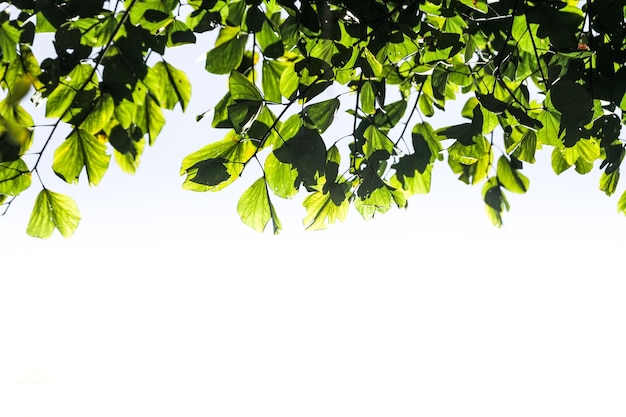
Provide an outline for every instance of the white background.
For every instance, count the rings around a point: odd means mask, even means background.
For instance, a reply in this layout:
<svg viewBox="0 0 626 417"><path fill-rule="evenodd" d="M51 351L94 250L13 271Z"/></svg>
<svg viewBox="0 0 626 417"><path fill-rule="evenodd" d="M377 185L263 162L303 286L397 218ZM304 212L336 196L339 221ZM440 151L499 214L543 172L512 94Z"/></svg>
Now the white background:
<svg viewBox="0 0 626 417"><path fill-rule="evenodd" d="M171 62L195 76L192 106L184 117L174 112L154 148L148 148L136 176L123 175L113 164L99 187L65 186L48 171L44 177L48 188L74 196L84 218L75 236L66 241L57 234L46 242L27 237L24 233L38 185L24 194L0 221L0 416L66 417L205 416L554 416L623 416L626 412L626 360L624 259L626 219L615 212L616 200L598 192L598 174L582 177L571 171L556 177L549 167L549 148L544 151L536 166L524 168L532 184L527 196L509 195L512 207L501 230L492 227L484 212L479 187L468 187L454 179L444 163L436 172L431 195L411 198L408 211L393 211L367 223L352 211L347 222L315 233L301 231L304 210L297 200L277 204L285 230L280 236L259 235L242 225L235 212L238 196L257 176L247 176L221 193L199 194L181 191L178 171L182 157L224 134L209 128L209 120L196 124L193 117L216 103L227 79L204 75L194 56L176 55Z"/></svg>

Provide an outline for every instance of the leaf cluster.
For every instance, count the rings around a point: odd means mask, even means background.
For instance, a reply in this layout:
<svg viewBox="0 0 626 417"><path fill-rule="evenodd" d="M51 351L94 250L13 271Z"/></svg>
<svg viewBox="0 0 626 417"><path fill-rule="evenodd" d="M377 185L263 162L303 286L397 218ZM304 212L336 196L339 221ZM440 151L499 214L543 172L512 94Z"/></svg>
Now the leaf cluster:
<svg viewBox="0 0 626 417"><path fill-rule="evenodd" d="M54 152L53 171L64 181L76 183L84 172L90 185L97 185L108 169L111 155L123 170L134 173L146 144L152 145L166 122L163 110L187 109L192 88L184 72L162 58L168 48L195 43L198 34L215 30L215 44L206 51L206 71L227 77L228 91L216 104L210 116L212 128L226 130L222 140L212 141L182 161L183 188L195 191L219 191L240 178L253 162L262 172L239 199L238 212L244 223L261 232L271 221L276 234L282 227L272 199L291 198L304 191L305 227L317 230L346 217L352 204L365 219L406 204L412 195L429 193L435 163L445 163L465 184L482 184L482 198L489 218L498 226L509 207L507 193L526 193L531 183L522 173L525 164L534 164L537 150L551 148L553 172L559 174L572 167L581 175L601 169L600 189L610 196L617 191L625 146L621 133L626 120L626 8L620 0L573 1L488 0L156 0L35 2L12 1L0 20L1 84L7 96L0 104L0 191L7 209L13 199L31 185L31 177L61 124L71 131ZM46 238L55 227L67 236L75 227L78 212L65 196L59 197L42 185L28 232ZM51 133L44 137L33 165L23 160L39 130L19 103L33 86L35 101L45 106L45 115L55 121ZM54 53L39 64L31 52L32 41L48 31L54 34ZM455 99L464 101L458 123L434 126L449 118L437 118ZM618 210L626 213L626 191L618 202Z"/></svg>

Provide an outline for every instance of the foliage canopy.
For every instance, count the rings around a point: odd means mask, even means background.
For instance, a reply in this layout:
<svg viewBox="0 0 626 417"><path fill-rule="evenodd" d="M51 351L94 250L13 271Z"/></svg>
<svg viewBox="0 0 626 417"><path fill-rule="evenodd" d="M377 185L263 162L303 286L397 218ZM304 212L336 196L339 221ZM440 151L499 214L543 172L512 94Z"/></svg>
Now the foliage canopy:
<svg viewBox="0 0 626 417"><path fill-rule="evenodd" d="M72 234L81 219L76 203L69 197L49 190L40 176L42 155L53 151L52 171L65 182L99 184L109 167L111 156L123 171L135 173L146 144L152 145L166 122L163 110L187 109L192 89L185 72L163 58L167 49L196 43L203 32L216 31L215 43L206 50L206 71L227 77L228 91L205 116L214 128L226 130L222 139L213 141L182 160L183 188L195 191L219 191L238 179L252 161L262 167L262 173L241 196L237 209L244 223L261 232L271 223L276 234L282 227L272 201L305 192L305 227L316 230L345 217L352 204L365 219L394 207L406 207L409 196L429 192L434 163L443 162L466 184L480 184L488 216L498 226L509 207L505 193L526 193L530 181L522 174L524 163L534 163L537 149L551 148L553 170L558 174L573 167L581 175L601 168L600 189L609 196L616 192L626 143L619 137L626 122L626 6L622 0L300 0L63 0L18 0L0 3L0 84L6 95L0 103L0 200L5 214L15 199L37 179L40 191L26 232L45 239L57 228L64 237ZM429 119L456 99L463 100L464 123L435 127ZM338 112L348 112L352 127L350 136L334 138L329 130ZM53 125L38 125L21 103L29 95ZM45 35L54 39L48 55L39 60L31 49ZM618 201L618 210L626 213L626 191Z"/></svg>

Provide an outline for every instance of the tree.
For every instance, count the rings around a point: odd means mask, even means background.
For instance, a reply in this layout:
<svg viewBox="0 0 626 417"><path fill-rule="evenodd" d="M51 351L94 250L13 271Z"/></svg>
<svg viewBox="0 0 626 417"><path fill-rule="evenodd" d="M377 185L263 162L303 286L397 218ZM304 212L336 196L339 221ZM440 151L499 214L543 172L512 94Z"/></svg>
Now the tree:
<svg viewBox="0 0 626 417"><path fill-rule="evenodd" d="M626 120L626 7L621 0L352 0L93 0L18 0L1 3L5 10L0 14L1 86L6 94L0 105L0 201L6 214L14 200L35 181L40 190L26 232L45 239L56 229L64 236L71 236L81 218L75 201L46 187L52 180L43 174L42 155L53 152L52 171L65 182L98 185L109 167L111 155L122 170L134 174L146 144L153 145L166 121L163 110L188 107L192 87L184 71L162 57L168 49L196 43L205 32L217 31L214 44L206 53L206 71L227 78L228 90L211 111L195 119L209 118L213 128L226 130L224 137L187 156L181 163L185 190L219 191L241 177L251 163L262 167L262 177L253 180L238 202L239 216L250 227L262 232L271 221L275 234L282 228L272 200L306 192L304 225L316 230L345 217L352 204L365 219L394 207L406 207L409 196L429 192L433 165L444 160L464 184L481 184L485 206L493 224L502 225L502 213L510 208L505 193L526 193L530 182L522 173L524 163L533 164L537 150L547 146L552 151L552 167L557 175L572 167L581 175L601 168L600 190L610 196L616 192L626 143L619 137ZM457 98L464 102L461 112L467 122L436 127L428 120ZM325 135L339 111L349 113L352 133L339 139ZM31 100L53 124L38 124L21 103L32 90ZM40 62L32 51L33 44L53 39L48 55ZM626 214L626 191L618 201L618 210ZM58 135L65 139L52 150Z"/></svg>

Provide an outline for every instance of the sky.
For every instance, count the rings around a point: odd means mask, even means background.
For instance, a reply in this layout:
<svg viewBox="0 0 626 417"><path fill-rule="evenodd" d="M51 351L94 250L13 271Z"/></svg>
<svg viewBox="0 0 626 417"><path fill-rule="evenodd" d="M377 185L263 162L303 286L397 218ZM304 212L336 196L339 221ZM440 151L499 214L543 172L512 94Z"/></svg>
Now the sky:
<svg viewBox="0 0 626 417"><path fill-rule="evenodd" d="M136 176L123 175L113 164L99 187L65 185L50 172L44 176L49 189L70 194L79 205L83 219L74 237L66 240L57 234L45 241L27 237L25 231L37 186L19 198L0 222L3 267L0 276L0 413L1 417L200 416L448 416L467 415L496 416L623 416L625 412L626 336L624 329L626 287L622 270L626 218L616 212L617 195L608 199L598 189L598 175L581 176L569 171L557 177L549 167L549 149L540 154L536 166L524 167L532 186L524 196L508 194L512 207L501 230L493 227L485 214L479 187L468 187L456 180L443 163L435 172L431 195L412 197L408 210L395 210L366 222L353 210L346 221L319 232L304 232L301 222L305 212L299 201L276 201L284 229L280 236L256 233L240 222L235 208L240 194L258 177L250 174L220 193L183 192L178 171L183 157L224 134L209 128L209 119L196 124L194 117L218 101L227 79L207 75L193 53L183 52L167 58L192 76L194 91L187 115L173 112L155 146L147 149Z"/></svg>

